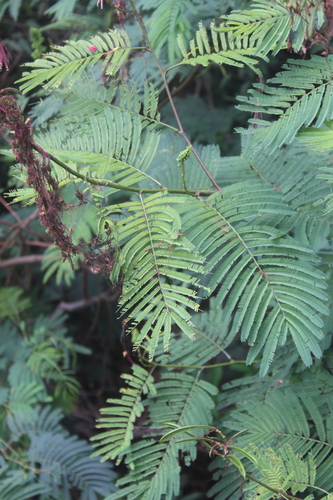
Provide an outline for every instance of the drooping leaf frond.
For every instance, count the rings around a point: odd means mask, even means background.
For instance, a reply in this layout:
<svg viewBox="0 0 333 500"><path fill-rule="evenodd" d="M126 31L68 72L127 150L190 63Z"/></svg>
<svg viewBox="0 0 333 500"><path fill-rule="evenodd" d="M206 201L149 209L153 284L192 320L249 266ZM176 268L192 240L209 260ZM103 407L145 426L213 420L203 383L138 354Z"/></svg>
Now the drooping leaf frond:
<svg viewBox="0 0 333 500"><path fill-rule="evenodd" d="M147 19L147 25L150 41L158 57L162 50L167 50L169 63L170 65L175 63L179 56L179 49L176 42L178 33L183 33L187 39L192 26L191 19L192 15L198 12L198 7L193 0L165 0L154 3L154 10ZM147 5L143 6L148 9Z"/></svg>
<svg viewBox="0 0 333 500"><path fill-rule="evenodd" d="M234 337L234 333L229 330L229 323L225 320L223 309L211 298L210 308L208 312L201 312L196 319L195 342L188 342L187 336L176 337L170 344L169 352L158 357L158 362L168 365L183 365L186 370L191 370L191 368L185 368L192 365L197 366L203 365L213 358L221 354L228 356L225 350Z"/></svg>
<svg viewBox="0 0 333 500"><path fill-rule="evenodd" d="M146 82L143 87L143 94L139 92L132 81L117 83L110 81L107 87L101 85L96 87L96 81L90 82L85 78L81 78L73 85L69 87L66 86L57 90L58 95L63 97L65 102L60 114L63 117L69 118L70 116L74 120L78 117L87 117L93 115L97 115L102 112L105 108L127 110L134 116L142 119L143 127L149 124L159 123L160 116L158 110L158 99L159 95L153 85Z"/></svg>
<svg viewBox="0 0 333 500"><path fill-rule="evenodd" d="M312 247L316 251L323 245L332 227L332 218L326 214L321 200L329 196L331 190L329 185L322 180L318 174L325 166L329 167L331 161L329 155L311 151L295 140L291 145L271 153L267 150L258 150L252 136L244 136L242 154L239 160L239 168L238 173L241 177L245 171L248 178L250 173L253 178L261 179L265 184L274 186L274 190L281 192L285 202L293 212L287 217L281 213L274 216L265 213L257 222L273 226L288 234L293 234L297 240ZM226 171L223 167L221 175Z"/></svg>
<svg viewBox="0 0 333 500"><path fill-rule="evenodd" d="M168 348L172 325L176 324L189 338L194 338L194 326L187 308L197 312L196 293L190 286L198 287L198 281L191 273L202 274L204 270L203 265L204 259L194 248L193 244L181 233L181 220L177 211L169 205L176 203L177 205L186 203L186 198L172 197L163 192L144 198L140 194L138 202L130 202L105 208L104 214L121 211L127 209L133 214L117 222L118 243L122 246L122 270L124 278L123 294L119 302L123 310L133 321L135 325L142 324L139 335L135 341L135 347L139 347L146 337L150 338L149 355L151 359L161 336L166 350ZM118 276L112 276L112 280L117 280Z"/></svg>
<svg viewBox="0 0 333 500"><path fill-rule="evenodd" d="M0 494L2 500L30 500L38 495L46 494L50 491L46 484L33 482L31 475L25 474L21 471L14 471L14 473L7 474L7 477L0 477ZM5 472L5 468L1 466L2 472Z"/></svg>
<svg viewBox="0 0 333 500"><path fill-rule="evenodd" d="M252 4L250 9L234 11L230 14L221 18L226 22L218 31L230 33L235 42L245 39L250 38L251 42L251 46L255 46L257 55L262 54L266 55L270 52L275 56L281 49L293 48L295 52L299 51L306 40L311 39L313 35L314 27L318 28L323 21L323 5L319 2L306 1L300 6L288 4L282 0L273 1L267 0L257 0Z"/></svg>
<svg viewBox="0 0 333 500"><path fill-rule="evenodd" d="M312 127L302 128L297 136L301 137L302 142L304 142L310 145L312 149L323 151L332 151L333 147L333 120L325 120L326 128L316 127Z"/></svg>
<svg viewBox="0 0 333 500"><path fill-rule="evenodd" d="M74 436L46 432L32 438L28 453L28 458L33 468L40 467L40 479L41 483L46 483L59 499L61 491L63 500L71 500L70 488L74 486L82 491L81 500L97 500L99 495L106 496L116 489L113 483L115 475L110 469L110 464L101 464L99 460L90 456L92 449L85 441L79 440Z"/></svg>
<svg viewBox="0 0 333 500"><path fill-rule="evenodd" d="M97 435L91 438L98 450L94 452L94 456L101 455L103 461L116 458L120 461L119 456L122 456L122 452L130 446L133 436L134 423L143 413L144 407L141 401L144 395L148 393L155 395L157 390L154 387L152 376L145 370L137 365L132 366L133 375L123 374L122 376L126 381L129 386L120 390L123 394L122 399L110 399L106 402L117 406L106 408L100 410L105 417L99 419L96 427L109 429L105 432Z"/></svg>
<svg viewBox="0 0 333 500"><path fill-rule="evenodd" d="M240 42L235 43L231 37L222 32L218 34L214 23L211 24L212 43L209 41L206 28L199 22L199 29L196 33L196 37L189 42L189 51L181 35L178 36L178 43L183 56L181 64L194 66L199 65L207 66L212 63L222 65L224 64L238 67L249 66L255 73L262 75L259 69L254 66L258 63L258 57L266 59L265 55L257 54L256 49L252 46L247 37L244 37Z"/></svg>
<svg viewBox="0 0 333 500"><path fill-rule="evenodd" d="M161 428L166 428L164 422L171 422L180 426L192 425L196 424L203 425L210 425L212 421L212 411L214 407L214 402L212 398L217 392L216 388L212 385L196 376L184 373L166 373L162 376L162 380L156 383L157 397L150 405L150 414L151 426L160 431ZM181 442L176 442L176 447L181 451L187 465L196 458L197 450L195 441ZM197 435L202 435L204 431L198 428Z"/></svg>
<svg viewBox="0 0 333 500"><path fill-rule="evenodd" d="M36 404L40 400L39 396L44 393L44 389L43 385L33 382L29 383L22 383L11 388L7 405L7 410L9 416L17 414L20 416L32 410L32 405Z"/></svg>
<svg viewBox="0 0 333 500"><path fill-rule="evenodd" d="M56 434L63 432L63 429L59 422L63 419L63 415L59 408L53 409L48 405L42 407L38 405L32 409L23 413L15 413L7 416L6 422L11 432L13 441L18 441L23 435L27 435L31 439L35 436L45 432L50 432Z"/></svg>
<svg viewBox="0 0 333 500"><path fill-rule="evenodd" d="M152 440L144 439L133 445L132 445L126 457L126 462L130 468L130 473L117 482L117 486L122 487L119 491L109 496L106 500L118 500L122 499L131 500L159 500L162 498L166 500L172 500L179 492L180 483L179 481L180 467L178 461L178 453L173 440L167 444L163 443L158 443Z"/></svg>
<svg viewBox="0 0 333 500"><path fill-rule="evenodd" d="M214 476L216 483L210 491L208 495L216 500L222 500L236 498L241 490L243 498L249 500L256 497L262 500L270 500L273 498L278 498L278 493L283 496L287 491L291 491L294 495L298 492L303 492L305 489L314 485L316 474L315 464L311 453L304 458L300 455L295 453L290 445L286 445L277 452L270 447L260 451L260 455L256 457L256 469L253 476L253 472L250 476L262 482L263 485L255 486L255 483L250 481L245 482L238 472L232 469L226 474L224 473L225 463L220 459L213 463L210 468L215 471ZM272 488L277 493L273 493L267 488ZM249 462L245 466L250 467Z"/></svg>
<svg viewBox="0 0 333 500"><path fill-rule="evenodd" d="M111 106L106 103L90 99L87 104L88 111L83 122L80 108L86 99L81 97L71 100L72 115L64 122L62 117L51 126L51 133L40 133L37 137L38 143L48 151L64 161L69 162L82 174L91 176L97 179L106 179L124 186L132 186L148 178L153 182L155 187L161 187L160 183L146 172L155 154L159 141L159 135L152 130L146 129L153 116L153 123L157 122L156 102L154 91L147 88L147 94L142 103L144 112L147 118L140 116L141 103L138 101L139 109L134 112L123 108L127 95L121 103L121 107ZM104 191L104 196L109 194L115 190L111 187ZM80 133L76 122L80 115ZM103 197L103 192L95 192L96 196ZM56 171L60 167L54 166ZM76 178L72 174L70 178Z"/></svg>
<svg viewBox="0 0 333 500"><path fill-rule="evenodd" d="M181 137L175 138L173 134L162 134L156 153L147 172L163 186L174 189L184 189L184 181L186 185L186 189L201 190L211 189L211 182L192 153L184 163L184 172L182 172L177 161L177 157L184 148L184 141ZM218 173L221 159L219 147L212 145L204 146L198 145L197 150L205 164L207 165L211 174L215 177ZM148 177L143 185L154 189L154 182Z"/></svg>
<svg viewBox="0 0 333 500"><path fill-rule="evenodd" d="M67 85L73 84L87 68L92 67L98 62L102 60L102 65L105 69L106 74L111 75L115 75L128 56L130 49L130 42L126 33L124 30L113 29L108 32L92 37L87 41L83 40L75 41L68 41L64 47L57 46L54 51L44 55L43 58L30 63L26 63L26 67L35 68L24 73L22 78L17 82L21 84L20 88L22 92L28 92L38 86L43 85L45 89L56 88L60 86L65 80Z"/></svg>
<svg viewBox="0 0 333 500"><path fill-rule="evenodd" d="M250 128L248 133L254 134L258 147L269 148L271 152L280 147L285 143L290 143L295 137L300 128L312 125L319 127L323 124L325 120L333 118L333 108L332 101L333 83L331 66L333 61L333 55L326 58L314 55L310 60L289 60L283 67L284 71L268 81L269 85L261 83L254 85L255 89L248 90L251 96L239 96L238 100L244 103L238 106L239 109L252 112L257 116L261 113L271 115L276 115L277 119L272 123L266 120L255 118L249 120L260 127L258 128Z"/></svg>
<svg viewBox="0 0 333 500"><path fill-rule="evenodd" d="M248 429L237 438L237 443L241 446L254 450L258 460L256 466L251 469L251 474L272 486L275 480L276 488L291 489L294 495L297 491L302 492L309 485L315 485L324 490L330 490L331 486L326 474L327 470L332 466L332 451L333 445L330 421L331 415L331 402L326 393L331 393L333 385L332 376L322 370L306 374L304 381L285 388L281 387L268 391L264 398L255 398L251 397L238 404L238 408L224 424L231 431ZM241 485L239 479L222 476L220 469L215 478L221 477L219 481L214 487L214 493L218 493L216 498L220 500L231 497ZM244 484L245 498L250 498L259 491L253 482ZM313 388L309 395L308 391L309 387ZM262 496L267 494L261 491Z"/></svg>
<svg viewBox="0 0 333 500"><path fill-rule="evenodd" d="M232 329L236 334L240 329L242 340L247 340L251 346L248 358L250 364L263 349L261 375L265 374L274 355L277 345L283 345L290 334L304 362L308 366L312 364L311 352L317 357L321 356L319 341L322 337L322 329L324 325L319 313L328 314L328 308L322 303L328 300L327 294L323 291L326 287L323 274L311 265L318 260L310 248L301 244L296 240L273 228L251 224L252 217L267 212L279 211L288 215L288 208L280 204L280 196L276 198L275 206L272 187L260 184L240 183L224 190L223 195L217 194L204 201L197 200L186 207L188 213L185 217L185 233L206 258L211 276L208 285L213 293L218 288L217 300L224 304L224 314L226 319L232 318ZM266 203L267 198L266 189L270 191L269 197L271 206Z"/></svg>
<svg viewBox="0 0 333 500"><path fill-rule="evenodd" d="M54 347L52 340L48 340L39 344L32 352L27 362L27 368L31 370L31 372L48 381L52 380L56 382L55 393L56 397L60 392L66 392L74 399L79 395L80 383L66 370L61 365L63 354L58 349Z"/></svg>
<svg viewBox="0 0 333 500"><path fill-rule="evenodd" d="M8 343L6 355L8 365L2 366L8 370L8 382L11 390L7 389L8 395L4 401L5 414L7 415L7 425L16 428L20 427L19 423L23 418L30 419L35 415L34 410L35 403L48 402L53 399L47 394L45 382L54 383L52 393L61 400L71 401L76 397L80 386L78 382L73 375L73 367L75 363L76 353L89 354L91 350L76 344L67 335L67 330L63 327L64 315L59 313L54 315L52 319L41 316L34 323L32 333L26 338L22 340L19 336L17 331L11 332L12 343ZM2 327L1 333L6 334L7 329Z"/></svg>
<svg viewBox="0 0 333 500"><path fill-rule="evenodd" d="M9 317L15 320L20 316L18 315L28 308L31 307L31 303L29 297L22 297L22 289L13 286L11 287L5 287L1 288L0 293L0 318Z"/></svg>
<svg viewBox="0 0 333 500"><path fill-rule="evenodd" d="M58 21L61 20L65 19L72 14L77 2L77 0L57 0L54 5L53 5L46 10L46 14L53 15Z"/></svg>
<svg viewBox="0 0 333 500"><path fill-rule="evenodd" d="M177 42L177 35L181 34L186 41L191 37L193 24L196 24L199 18L201 21L210 20L220 14L221 8L221 4L215 0L210 2L208 8L199 0L143 0L136 3L143 11L149 13L144 18L147 28L149 38L152 46L155 52L161 60L164 55L169 65L173 65L179 59L180 51Z"/></svg>
<svg viewBox="0 0 333 500"><path fill-rule="evenodd" d="M124 498L130 498L158 500L162 498L170 498L179 492L179 450L183 452L187 464L196 458L196 446L194 442L180 443L172 439L168 444L160 444L155 441L142 440L135 444L131 444L133 437L133 425L136 419L141 416L144 408L141 402L142 394L146 393L148 397L150 414L150 428L154 430L154 434L160 434L166 420L181 425L187 425L199 422L203 424L210 424L212 420L212 411L214 404L212 398L216 393L216 388L205 381L199 379L198 375L194 376L183 373L165 373L161 380L153 386L151 375L140 367L133 365L133 376L125 375L130 387L122 390L123 394L122 400L108 400L116 405L122 404L101 412L112 416L100 419L97 427L107 427L108 431L92 439L101 441L103 448L96 453L103 453L105 458L125 457L125 463L130 467L130 474L117 482L117 486L122 487L119 491L110 496L109 500Z"/></svg>

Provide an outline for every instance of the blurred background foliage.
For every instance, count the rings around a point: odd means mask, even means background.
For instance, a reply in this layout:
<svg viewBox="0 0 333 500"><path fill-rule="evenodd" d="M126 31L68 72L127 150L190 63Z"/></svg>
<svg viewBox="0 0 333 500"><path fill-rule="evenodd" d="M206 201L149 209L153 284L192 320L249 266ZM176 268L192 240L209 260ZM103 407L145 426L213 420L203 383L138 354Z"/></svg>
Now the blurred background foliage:
<svg viewBox="0 0 333 500"><path fill-rule="evenodd" d="M119 295L105 277L94 274L85 262L77 260L73 271L68 263L61 263L60 255L39 223L35 206L22 201L11 206L10 193L23 182L10 156L1 155L0 205L0 361L1 384L0 391L0 495L2 500L13 499L16 491L26 492L24 498L91 498L100 498L110 493L115 475L110 466L100 465L97 458L92 461L91 469L102 477L99 490L91 477L81 482L68 472L75 465L68 457L68 462L56 464L51 474L37 474L33 467L43 465L43 461L34 457L37 441L49 447L52 439L67 440L76 451L76 463L82 463L82 471L91 451L85 441L94 434L95 421L107 398L117 397L122 383L119 374L129 371L135 355L131 354L130 339L124 336L123 326L117 314L116 302ZM0 76L0 88L13 87L22 74L22 64L33 60L54 45L60 45L66 40L78 40L120 25L125 27L134 44L140 45L140 31L133 19L119 20L113 10L106 4L102 12L93 0L0 0L1 41L10 58L8 70L3 66ZM232 156L240 153L240 138L233 131L235 127L246 126L247 114L235 109L236 95L243 94L259 78L247 68L223 67L212 65L206 68L183 68L168 72L169 82L184 128L193 141L203 145L217 143L223 156ZM147 26L153 46L164 68L173 65L180 56L176 42L176 33L182 33L186 41L193 37L193 29L200 20L208 27L211 20L251 3L245 0L177 0L168 23L162 27L158 23L162 10L170 7L171 2L162 0L138 0L137 5ZM38 90L27 97L18 96L19 103L35 126L45 123L59 112L63 102ZM208 457L201 453L193 468L183 473L184 490L188 499L201 498L200 491L206 489ZM150 63L149 56L138 54L125 69L139 86L146 79L160 85L160 76ZM256 372L256 367L237 366L229 369L216 368L207 374L209 382L218 386L244 374L248 376ZM91 239L94 230L89 218L93 212L90 205L84 218L75 221L75 214L68 213L66 224L72 227L77 241ZM281 52L267 63L260 63L264 79L274 75L290 54ZM166 96L162 94L159 105L162 120L173 125L174 120ZM228 350L234 359L244 358L246 347L237 342ZM9 167L16 176L8 179ZM40 357L41 348L48 356ZM21 466L29 462L30 470ZM23 423L22 415L28 416Z"/></svg>

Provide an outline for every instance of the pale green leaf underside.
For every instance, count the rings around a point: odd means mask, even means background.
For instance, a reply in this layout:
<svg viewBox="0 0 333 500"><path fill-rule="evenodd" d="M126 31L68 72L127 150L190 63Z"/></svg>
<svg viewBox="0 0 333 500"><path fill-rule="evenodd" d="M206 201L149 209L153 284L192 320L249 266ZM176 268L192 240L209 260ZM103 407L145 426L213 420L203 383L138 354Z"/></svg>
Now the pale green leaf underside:
<svg viewBox="0 0 333 500"><path fill-rule="evenodd" d="M317 259L311 249L272 227L251 225L251 216L277 211L288 214L288 208L280 204L279 196L274 198L272 187L250 182L227 187L222 195L213 195L205 203L198 200L186 205L185 226L184 232L197 247L207 260L207 269L210 274L209 286L212 294L217 289L217 301L223 304L225 321L232 319L232 329L235 333L240 330L242 340L247 340L251 347L248 357L249 364L263 351L261 375L266 373L278 345L283 345L290 334L304 362L308 367L312 362L311 353L318 357L322 356L319 341L322 337L322 329L324 325L321 315L330 313L325 304L328 298L324 290L326 286L323 274L312 265Z"/></svg>
<svg viewBox="0 0 333 500"><path fill-rule="evenodd" d="M157 188L161 187L160 183L146 172L155 154L159 141L159 136L155 131L144 130L142 119L138 116L133 116L129 111L120 109L111 109L107 106L98 114L87 117L86 122L82 124L80 132L71 123L65 124L54 124L51 128L52 135L40 135L37 140L47 151L66 162L74 162L79 165L78 169L79 173L90 176L96 179L107 180L126 186L137 185L141 180L150 179Z"/></svg>

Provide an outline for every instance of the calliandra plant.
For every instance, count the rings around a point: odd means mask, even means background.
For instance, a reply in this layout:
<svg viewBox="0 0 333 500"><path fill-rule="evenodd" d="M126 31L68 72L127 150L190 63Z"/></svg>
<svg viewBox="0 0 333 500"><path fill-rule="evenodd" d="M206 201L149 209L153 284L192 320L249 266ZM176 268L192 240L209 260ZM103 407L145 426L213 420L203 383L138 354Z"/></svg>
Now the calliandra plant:
<svg viewBox="0 0 333 500"><path fill-rule="evenodd" d="M219 499L331 498L333 455L332 412L333 358L329 349L332 333L332 194L332 157L317 137L331 136L333 115L332 84L333 55L330 40L331 1L258 1L249 7L222 16L223 25L201 23L193 38L187 18L188 2L177 2L178 10L172 0L158 3L129 1L120 3L98 2L102 8L115 8L125 26L84 40L69 41L28 65L19 83L24 94L40 86L60 102L58 111L45 129L41 128L32 139L29 124L24 125L12 99L4 96L13 112L9 127L15 132L12 145L18 161L28 169L28 183L36 189L42 223L57 220L54 239L68 259L80 246L72 244L59 216L66 206L58 192L57 177L69 183L83 182L76 211L86 199L92 200L97 211L95 219L100 261L108 248L102 242L114 241L117 254L107 273L114 284L122 281L120 304L139 361L123 376L125 383L121 397L109 400L96 427L104 430L94 438L95 454L128 465L128 474L118 479L119 490L106 498L152 500L181 498L181 458L188 467L197 457L198 445L210 455L213 481L207 496ZM248 129L242 129L242 150L239 156L221 158L218 146L193 144L186 132L170 88L170 75L178 70L185 80L198 65L205 67L212 65L247 67L261 79L239 99L239 109L251 113ZM231 381L220 390L204 377L209 369L260 362L260 373ZM274 77L264 82L259 64L284 50L296 52ZM228 352L237 339L250 345L246 360L234 360ZM176 125L162 121L159 111L160 96L167 95ZM135 18L143 33L131 43L129 26ZM193 2L192 9L200 20L202 2ZM150 76L150 82L140 81L144 67ZM15 134L24 136L23 147L15 141ZM310 48L320 46L323 54L312 54ZM24 198L24 190L17 190L17 200Z"/></svg>

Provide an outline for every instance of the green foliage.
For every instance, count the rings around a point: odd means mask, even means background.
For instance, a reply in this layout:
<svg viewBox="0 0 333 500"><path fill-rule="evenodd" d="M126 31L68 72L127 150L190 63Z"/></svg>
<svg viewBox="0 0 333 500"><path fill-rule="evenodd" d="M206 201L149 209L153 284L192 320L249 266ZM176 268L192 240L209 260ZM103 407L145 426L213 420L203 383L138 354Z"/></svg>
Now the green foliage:
<svg viewBox="0 0 333 500"><path fill-rule="evenodd" d="M284 144L292 141L300 128L314 123L316 127L320 127L326 119L332 119L333 113L331 102L331 65L332 59L331 55L327 59L317 56L312 56L311 60L299 61L290 60L283 67L286 71L281 73L269 81L277 86L270 86L263 84L255 84L256 89L250 89L251 97L244 96L238 99L246 103L239 106L239 109L256 113L261 113L277 115L277 120L272 123L265 120L253 118L249 121L261 127L254 132L255 141L260 147L269 148L273 151Z"/></svg>
<svg viewBox="0 0 333 500"><path fill-rule="evenodd" d="M173 198L162 193L158 193L144 199L139 193L139 202L131 202L105 208L108 213L119 212L124 209L133 214L117 222L117 240L119 245L125 242L121 255L122 259L122 271L125 275L123 286L123 293L120 304L125 312L129 312L129 318L133 319L135 326L139 325L142 320L147 319L133 345L138 348L149 333L150 340L149 355L152 360L160 337L163 336L164 348L168 348L172 325L176 324L190 339L194 336L193 325L191 317L186 308L196 311L198 306L195 301L196 293L189 287L197 285L198 280L193 277L193 273L203 273L203 259L189 240L181 234L181 220L179 214L170 204L181 204L186 202L185 198ZM112 276L113 280L117 282L118 276ZM170 284L170 280L175 280L176 284ZM178 269L187 269L186 273Z"/></svg>
<svg viewBox="0 0 333 500"><path fill-rule="evenodd" d="M59 86L67 78L67 85L73 84L80 76L88 66L92 67L96 64L104 57L103 64L106 74L111 75L115 75L128 56L129 49L125 48L130 44L127 36L125 32L118 30L113 30L110 34L108 33L90 38L89 41L82 40L75 42L70 40L65 47L58 47L57 50L31 63L27 63L27 66L37 69L23 74L23 78L18 82L26 82L21 85L21 89L27 92L47 81L45 89Z"/></svg>
<svg viewBox="0 0 333 500"><path fill-rule="evenodd" d="M109 497L109 500L124 498L145 498L153 500L157 495L171 498L179 493L179 478L180 468L178 464L179 450L185 455L188 465L196 456L196 447L194 442L179 443L173 440L166 444L162 444L150 439L145 439L133 444L133 422L143 414L145 404L150 403L150 429L156 435L161 435L161 428L166 427L165 420L170 421L178 425L186 425L193 424L198 420L208 424L212 420L211 411L214 404L211 396L216 394L216 388L198 377L183 373L179 374L166 373L161 381L153 385L153 376L138 366L133 366L133 375L123 375L129 386L121 390L123 395L122 399L107 401L115 406L101 410L102 414L111 415L98 421L97 427L108 428L109 430L96 436L94 440L102 441L97 445L101 447L96 454L101 454L104 460L109 457L117 458L118 462L124 458L131 471L129 475L118 480L117 485L124 487ZM145 394L145 401L141 401Z"/></svg>
<svg viewBox="0 0 333 500"><path fill-rule="evenodd" d="M88 443L69 434L60 423L64 416L59 406L67 407L77 396L79 385L71 373L74 366L72 358L77 353L89 354L88 350L76 344L70 339L62 325L64 317L58 314L51 319L39 317L30 333L25 323L21 321L21 332L9 322L2 324L1 331L1 369L3 373L8 372L8 376L0 389L0 410L1 432L0 450L5 460L1 459L0 491L2 499L28 500L33 497L71 500L70 488L77 487L81 500L96 500L109 494L115 490L113 483L115 475L107 464L102 464L96 459L90 457L92 449ZM58 409L52 409L50 402L57 403ZM10 343L3 340L10 334Z"/></svg>
<svg viewBox="0 0 333 500"><path fill-rule="evenodd" d="M312 370L298 383L276 389L267 389L255 399L246 397L238 405L238 410L232 413L232 421L228 419L222 422L227 429L242 431L245 426L248 430L237 438L239 445L248 449L257 457L255 468L251 466L246 470L260 472L259 479L271 487L282 491L291 490L292 494L303 491L311 485L314 491L318 488L330 490L331 484L325 475L326 467L330 467L332 443L331 426L329 422L331 409L326 395L332 386L332 376L324 370ZM212 489L218 499L228 498L232 490L238 490L240 478L234 475L232 481L230 475L222 477L220 468L215 474L215 478L220 480ZM247 491L252 490L251 495L259 494L261 498L270 498L270 494L261 487L247 482L243 485ZM310 383L313 390L307 391ZM248 381L243 381L244 388ZM233 400L239 397L234 395Z"/></svg>
<svg viewBox="0 0 333 500"><path fill-rule="evenodd" d="M56 198L63 195L66 214L59 213L53 223L56 227L60 219L65 249L48 248L43 266L45 283L55 272L57 284L70 284L79 266L90 265L93 271L102 271L118 293L124 330L130 331L133 350L132 373L125 373L121 397L109 398L96 427L104 430L93 437L95 456L88 460L88 446L62 430L58 414L45 405L53 397L66 409L80 389L72 374L75 353L88 353L66 337L61 318L39 319L28 332L20 318L28 303L8 301L11 316L22 331L22 337L9 322L3 324L5 337L14 330L2 349L2 365L9 375L0 392L4 433L16 443L20 461L28 460L46 495L70 499L70 484L82 490L82 499L171 500L184 497L182 465L191 466L202 446L212 459L213 483L207 496L221 500L287 498L329 498L332 482L328 473L332 468L332 379L333 359L329 351L332 334L332 167L331 142L332 98L331 11L326 2L262 0L229 13L211 1L204 16L202 2L173 1L159 2L129 0L126 5L117 1L122 29L114 28L85 40L71 40L26 65L27 70L18 81L23 94L40 87L51 94L43 102L54 106L49 116L43 106L33 111L45 124L35 132L32 149L49 160L54 183L41 171L38 183L23 161L25 142L15 155L29 170L30 188L21 188L26 176L16 165L12 170L17 179L16 201L35 199L39 207L44 188ZM173 99L193 78L199 64L205 71L243 80L247 70L260 77L260 83L243 85L238 109L251 115L248 129L240 128L242 145L240 154L222 159L217 144L196 145L187 134L182 114L193 121L194 113ZM118 479L116 492L112 483L114 476L105 465L100 465L96 456L127 466L129 473ZM75 2L58 2L50 8L60 22L74 11ZM279 72L264 65L275 56L286 59L284 49L295 50ZM247 373L236 380L228 371L221 392L216 386L227 366ZM175 120L159 112L166 94ZM145 85L135 65L139 59L147 65ZM138 36L131 19L124 19L127 8L138 22L143 34ZM312 46L320 44L329 55L314 53ZM63 266L60 258L73 252L73 259ZM217 14L224 24L205 23ZM262 76L270 71L276 74L265 83ZM15 300L20 298L20 289L11 288ZM192 40L188 41L197 23L200 27ZM29 489L23 480L22 499ZM0 487L8 488L5 474ZM18 447L28 441L23 453ZM148 17L140 17L137 7Z"/></svg>
<svg viewBox="0 0 333 500"><path fill-rule="evenodd" d="M283 49L292 47L295 52L299 51L304 43L314 35L314 30L320 28L324 21L324 7L322 3L318 1L313 2L306 0L302 2L290 2L289 5L284 1L270 2L263 0L258 0L251 5L251 9L245 10L234 11L229 15L221 17L225 21L225 25L221 29L222 32L226 32L232 35L232 39L237 41L250 39L250 45L256 47L256 53L266 55L271 52L273 56Z"/></svg>
<svg viewBox="0 0 333 500"><path fill-rule="evenodd" d="M30 300L27 298L21 298L22 290L17 287L4 287L0 289L0 318L9 317L14 321L16 320L21 312L30 307Z"/></svg>
<svg viewBox="0 0 333 500"><path fill-rule="evenodd" d="M144 410L144 407L141 401L142 397L149 392L153 395L157 394L153 382L153 377L145 370L138 366L134 365L132 369L134 375L123 374L122 377L127 381L128 387L120 390L123 394L122 399L111 399L107 400L108 403L118 405L111 408L106 408L101 410L102 415L108 415L107 417L100 419L97 424L97 428L107 428L109 430L92 438L93 441L102 441L96 445L103 446L94 454L99 455L103 455L103 461L109 458L113 459L117 457L122 456L122 452L128 448L133 438L134 421L141 416Z"/></svg>
<svg viewBox="0 0 333 500"><path fill-rule="evenodd" d="M242 38L239 43L235 43L232 37L226 35L223 31L218 35L215 25L212 22L211 27L212 45L210 42L205 27L199 22L199 29L196 34L196 37L190 41L188 50L181 35L179 35L178 42L181 51L184 58L181 64L199 65L207 66L211 63L232 65L238 67L248 66L257 73L261 75L260 71L254 67L258 62L255 57L259 56L265 59L265 55L257 54L256 50L252 45L248 38Z"/></svg>

